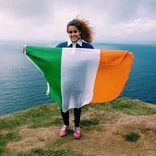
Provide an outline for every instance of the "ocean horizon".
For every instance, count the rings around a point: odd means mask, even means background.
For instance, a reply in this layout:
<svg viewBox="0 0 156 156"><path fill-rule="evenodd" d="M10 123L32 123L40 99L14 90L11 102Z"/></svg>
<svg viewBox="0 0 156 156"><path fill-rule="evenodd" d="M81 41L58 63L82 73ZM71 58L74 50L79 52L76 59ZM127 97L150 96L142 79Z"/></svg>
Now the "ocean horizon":
<svg viewBox="0 0 156 156"><path fill-rule="evenodd" d="M5 115L22 110L23 110L42 104L46 103L50 103L50 104L54 102L50 97L46 95L47 83L41 71L36 68L27 58L22 52L23 45L45 46L54 47L61 41L56 42L48 41L28 41L30 42L22 41L0 41L0 76L1 74L0 81L0 116ZM101 42L93 43L94 48L99 49L105 49L128 50L134 54L134 60L130 74L126 85L123 91L119 97L126 97L132 99L138 99L142 101L147 103L156 104L156 47L156 43L121 43L117 42L115 43Z"/></svg>

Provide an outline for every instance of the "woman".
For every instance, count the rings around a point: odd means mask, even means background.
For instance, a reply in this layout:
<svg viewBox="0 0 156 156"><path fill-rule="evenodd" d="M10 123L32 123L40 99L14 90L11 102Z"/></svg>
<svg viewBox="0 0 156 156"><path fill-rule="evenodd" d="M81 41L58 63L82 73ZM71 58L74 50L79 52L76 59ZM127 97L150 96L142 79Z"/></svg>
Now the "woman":
<svg viewBox="0 0 156 156"><path fill-rule="evenodd" d="M75 18L77 19L74 19L67 24L67 32L69 36L69 41L67 42L63 42L57 45L56 47L67 48L87 48L94 49L92 45L90 43L92 42L93 36L92 38L93 32L92 34L92 29L89 25L88 21L84 20L82 20ZM74 121L75 125L74 129L74 133L73 135L75 139L79 139L81 137L80 130L80 122L81 108L74 108ZM67 135L67 131L69 124L69 111L65 112L65 113L61 111L61 113L64 123L63 127L60 130L60 136L64 136Z"/></svg>

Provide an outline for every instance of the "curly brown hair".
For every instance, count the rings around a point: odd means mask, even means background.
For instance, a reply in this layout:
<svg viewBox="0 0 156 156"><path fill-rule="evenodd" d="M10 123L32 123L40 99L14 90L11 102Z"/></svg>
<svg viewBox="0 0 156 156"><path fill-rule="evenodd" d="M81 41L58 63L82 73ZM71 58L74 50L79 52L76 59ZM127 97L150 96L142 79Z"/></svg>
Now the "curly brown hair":
<svg viewBox="0 0 156 156"><path fill-rule="evenodd" d="M71 26L75 26L81 33L81 38L85 41L89 43L91 43L93 40L93 28L89 26L89 21L83 19L79 19L77 18L75 19L74 19L67 24L67 33L68 31L68 27Z"/></svg>

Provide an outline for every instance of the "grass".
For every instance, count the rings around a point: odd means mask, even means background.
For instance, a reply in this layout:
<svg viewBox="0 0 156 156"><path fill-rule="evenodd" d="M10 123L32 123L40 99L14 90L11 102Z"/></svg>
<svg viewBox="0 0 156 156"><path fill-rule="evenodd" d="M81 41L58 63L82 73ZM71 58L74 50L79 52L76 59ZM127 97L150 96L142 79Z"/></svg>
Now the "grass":
<svg viewBox="0 0 156 156"><path fill-rule="evenodd" d="M4 152L5 152L6 149L5 148L6 144L10 141L18 141L20 139L19 135L15 132L10 132L12 133L0 134L0 155Z"/></svg>
<svg viewBox="0 0 156 156"><path fill-rule="evenodd" d="M17 141L21 139L18 133L22 126L26 126L27 128L31 128L50 127L54 125L57 126L61 126L63 123L57 104L44 104L22 111L5 116L0 117L0 155L10 153L15 153L14 156L18 154L14 151L9 151L6 146L8 142ZM101 104L89 105L84 106L81 113L85 114L90 113L86 117L81 119L81 126L84 131L87 129L88 130L100 129L102 125L101 123L105 124L105 122L108 123L107 120L111 120L112 122L108 121L111 125L117 116L115 112L119 112L130 115L151 115L156 114L156 108L149 104L144 103L138 100L131 100L127 98L121 98L105 103ZM66 150L59 148L64 145L68 146L68 143L73 142L73 130L69 130L69 135L64 138L58 138L55 140L46 140L46 138L40 138L39 142L45 142L45 149L34 149L23 153L19 153L19 156L29 156L33 155L40 156L40 155L47 156L51 156L55 155L57 156L62 155L67 156L65 155L72 156L84 156L80 153L76 153L71 150ZM133 142L137 141L141 136L141 135L135 132L130 133L122 136L127 140L125 141ZM73 115L73 109L70 110L71 115ZM114 113L114 116L109 115ZM99 112L102 111L101 115Z"/></svg>
<svg viewBox="0 0 156 156"><path fill-rule="evenodd" d="M54 125L58 126L63 124L63 122L61 118L62 117L58 118L54 118L46 119L43 120L36 118L37 119L33 119L32 123L33 124L27 127L32 128L47 127L51 127L49 126Z"/></svg>
<svg viewBox="0 0 156 156"><path fill-rule="evenodd" d="M1 134L0 137L0 145L2 146L6 145L7 142L13 140L17 140L17 138L18 138L16 133L10 133L6 134Z"/></svg>
<svg viewBox="0 0 156 156"><path fill-rule="evenodd" d="M89 119L81 120L81 127L87 127L94 126L99 124L99 120L95 118L91 119Z"/></svg>
<svg viewBox="0 0 156 156"><path fill-rule="evenodd" d="M37 106L33 108L23 111L21 111L5 117L6 118L1 118L0 123L0 130L9 129L15 129L19 127L24 125L28 125L28 127L33 128L44 127L48 127L54 124L55 125L61 125L62 123L62 119L57 117L59 116L60 117L60 113L58 107L57 109L57 104L52 104L54 105L49 104L45 104L43 105ZM127 98L122 98L114 100L113 101L101 104L88 105L82 108L83 112L87 112L89 108L89 107L93 108L97 110L114 111L118 111L126 114L133 115L145 115L156 114L156 108L151 108L146 106L148 105L138 100L131 100ZM71 110L71 113L73 113L73 110Z"/></svg>
<svg viewBox="0 0 156 156"><path fill-rule="evenodd" d="M124 135L124 139L125 137L126 141L133 142L137 141L140 137L140 134L139 134L135 132L131 132L131 133Z"/></svg>
<svg viewBox="0 0 156 156"><path fill-rule="evenodd" d="M27 125L34 128L35 127L47 127L52 125L50 124L56 123L54 117L59 115L59 111L56 111L57 107L57 105L55 104L51 105L49 104L45 104L43 105L37 106L33 108L23 111L18 112L1 119L0 122L0 130L9 129L15 129L21 126L26 125Z"/></svg>
<svg viewBox="0 0 156 156"><path fill-rule="evenodd" d="M30 151L25 153L21 153L17 156L86 156L80 153L78 153L68 150L48 150L38 149L34 149Z"/></svg>
<svg viewBox="0 0 156 156"><path fill-rule="evenodd" d="M127 98L120 98L113 100L113 101L101 104L96 104L91 106L92 108L108 111L116 111L124 113L130 115L149 115L156 114L156 108L147 107L147 104L144 103L138 100L131 100Z"/></svg>
<svg viewBox="0 0 156 156"><path fill-rule="evenodd" d="M62 138L62 136L60 139L60 137L55 140L52 142L47 144L46 147L55 149L59 149L59 147L60 147L64 144L68 143L73 142L73 136L72 138L73 132L72 130L68 130L68 135Z"/></svg>

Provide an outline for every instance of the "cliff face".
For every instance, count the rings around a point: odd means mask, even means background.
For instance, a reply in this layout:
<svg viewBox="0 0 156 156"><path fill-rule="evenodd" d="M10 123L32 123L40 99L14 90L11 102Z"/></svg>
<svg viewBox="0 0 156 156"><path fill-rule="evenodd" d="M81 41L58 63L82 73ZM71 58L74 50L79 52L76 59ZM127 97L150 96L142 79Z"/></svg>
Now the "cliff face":
<svg viewBox="0 0 156 156"><path fill-rule="evenodd" d="M22 111L9 115L0 117L0 155L18 155L19 153L22 155L36 155L34 154L43 155L80 155L96 155L94 156L102 155L115 156L124 155L128 156L135 155L143 155L154 156L156 149L156 105L149 104L142 102L138 100L132 100L125 98L120 98L107 103L91 105L88 105L83 108L81 119L81 130L82 136L80 140L74 140L72 134L73 136L73 131L72 131L74 119L73 116L73 110L70 110L70 128L66 137L62 138L59 137L59 130L63 123L61 117L60 112L56 104L45 104L26 110Z"/></svg>

